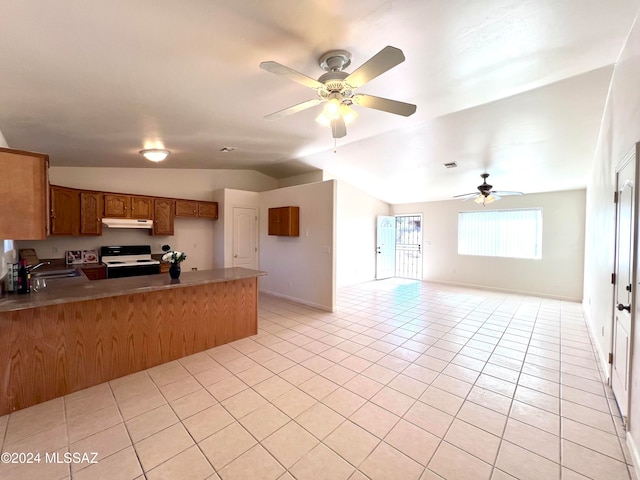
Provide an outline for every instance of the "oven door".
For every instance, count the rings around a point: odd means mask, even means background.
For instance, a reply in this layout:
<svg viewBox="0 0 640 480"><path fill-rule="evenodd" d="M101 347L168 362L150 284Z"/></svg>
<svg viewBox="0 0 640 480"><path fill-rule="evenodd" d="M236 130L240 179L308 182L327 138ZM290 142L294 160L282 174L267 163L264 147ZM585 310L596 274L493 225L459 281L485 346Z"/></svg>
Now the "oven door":
<svg viewBox="0 0 640 480"><path fill-rule="evenodd" d="M118 267L114 266L107 268L107 278L120 278L125 277L146 275L159 274L160 272L160 264L154 264L152 265L119 266Z"/></svg>

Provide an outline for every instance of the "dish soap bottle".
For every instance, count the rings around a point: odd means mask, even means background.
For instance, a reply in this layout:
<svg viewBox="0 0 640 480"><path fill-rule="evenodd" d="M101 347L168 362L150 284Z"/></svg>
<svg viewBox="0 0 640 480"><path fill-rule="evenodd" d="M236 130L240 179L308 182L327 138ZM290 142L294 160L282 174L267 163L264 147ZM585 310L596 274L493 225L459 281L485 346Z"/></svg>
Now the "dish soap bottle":
<svg viewBox="0 0 640 480"><path fill-rule="evenodd" d="M21 260L20 265L18 272L18 283L17 294L26 294L30 293L30 272L26 260Z"/></svg>

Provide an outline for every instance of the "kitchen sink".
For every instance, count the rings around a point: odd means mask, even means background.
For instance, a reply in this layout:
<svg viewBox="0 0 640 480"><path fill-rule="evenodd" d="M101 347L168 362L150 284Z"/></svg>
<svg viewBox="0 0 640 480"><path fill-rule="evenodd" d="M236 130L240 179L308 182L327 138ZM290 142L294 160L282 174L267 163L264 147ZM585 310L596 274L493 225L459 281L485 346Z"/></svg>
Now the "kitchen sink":
<svg viewBox="0 0 640 480"><path fill-rule="evenodd" d="M80 269L62 269L58 270L51 270L39 272L37 271L32 273L31 276L34 278L50 279L67 278L78 277L82 275Z"/></svg>

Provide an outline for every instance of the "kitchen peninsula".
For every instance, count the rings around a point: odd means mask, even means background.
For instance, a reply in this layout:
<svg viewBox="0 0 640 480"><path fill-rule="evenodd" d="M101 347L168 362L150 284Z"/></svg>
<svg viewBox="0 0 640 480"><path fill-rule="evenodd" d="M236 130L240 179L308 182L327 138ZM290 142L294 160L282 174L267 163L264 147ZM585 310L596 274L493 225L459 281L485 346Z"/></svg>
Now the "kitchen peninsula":
<svg viewBox="0 0 640 480"><path fill-rule="evenodd" d="M61 280L40 292L24 296L13 295L0 298L0 416L20 409L220 345L234 341L257 333L257 279L266 272L241 268L227 268L202 271L184 272L179 280L171 280L168 275L155 275L88 281L85 277Z"/></svg>

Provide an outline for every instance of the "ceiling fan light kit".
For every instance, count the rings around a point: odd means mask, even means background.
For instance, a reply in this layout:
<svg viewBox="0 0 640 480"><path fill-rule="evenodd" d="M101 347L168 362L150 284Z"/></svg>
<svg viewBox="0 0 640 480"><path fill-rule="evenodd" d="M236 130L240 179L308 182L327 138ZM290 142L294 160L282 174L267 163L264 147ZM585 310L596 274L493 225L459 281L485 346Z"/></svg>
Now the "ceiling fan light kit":
<svg viewBox="0 0 640 480"><path fill-rule="evenodd" d="M483 183L477 187L478 193L475 192L461 195L454 196L453 198L459 198L465 201L471 199L473 199L475 203L485 206L497 200L500 200L502 196L524 195L522 192L510 191L493 191L493 186L487 183L488 173L483 173L479 176L483 179Z"/></svg>
<svg viewBox="0 0 640 480"><path fill-rule="evenodd" d="M409 116L416 112L416 105L363 94L356 94L355 90L371 80L401 63L406 59L400 49L391 46L387 46L350 74L342 70L351 64L351 53L342 49L330 51L321 56L318 62L321 68L327 72L316 80L273 61L262 62L259 67L272 73L285 76L292 80L316 91L318 97L265 116L269 120L299 112L326 102L322 112L315 118L318 123L331 127L333 139L346 136L346 125L350 124L358 115L350 106L355 105L404 116Z"/></svg>

